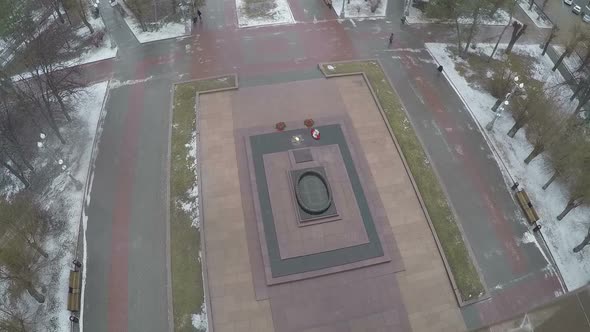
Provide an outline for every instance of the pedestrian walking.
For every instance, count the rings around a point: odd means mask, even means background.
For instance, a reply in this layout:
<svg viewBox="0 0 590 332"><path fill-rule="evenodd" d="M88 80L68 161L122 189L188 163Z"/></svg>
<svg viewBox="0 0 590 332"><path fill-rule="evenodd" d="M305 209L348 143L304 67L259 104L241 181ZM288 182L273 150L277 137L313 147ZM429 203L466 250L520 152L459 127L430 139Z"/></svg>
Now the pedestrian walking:
<svg viewBox="0 0 590 332"><path fill-rule="evenodd" d="M193 25L197 23L198 17L197 16L193 16L192 21Z"/></svg>
<svg viewBox="0 0 590 332"><path fill-rule="evenodd" d="M197 11L198 19L202 21L202 17L201 16L202 14L199 9Z"/></svg>
<svg viewBox="0 0 590 332"><path fill-rule="evenodd" d="M406 16L402 16L401 18L401 22L403 26L406 22Z"/></svg>
<svg viewBox="0 0 590 332"><path fill-rule="evenodd" d="M389 45L391 45L393 41L394 35L394 33L391 33L389 37Z"/></svg>
<svg viewBox="0 0 590 332"><path fill-rule="evenodd" d="M441 74L443 70L443 66L441 65L439 65L437 69L437 70L440 76L440 74Z"/></svg>

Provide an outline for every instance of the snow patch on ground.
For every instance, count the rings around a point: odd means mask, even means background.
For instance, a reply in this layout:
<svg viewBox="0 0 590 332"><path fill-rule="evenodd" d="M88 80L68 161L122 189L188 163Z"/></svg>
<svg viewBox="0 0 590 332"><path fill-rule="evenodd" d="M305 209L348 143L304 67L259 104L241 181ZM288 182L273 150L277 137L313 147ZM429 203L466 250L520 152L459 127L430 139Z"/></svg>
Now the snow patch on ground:
<svg viewBox="0 0 590 332"><path fill-rule="evenodd" d="M192 325L200 332L205 332L208 330L208 326L207 313L205 303L203 303L201 309L201 313L199 314L192 314Z"/></svg>
<svg viewBox="0 0 590 332"><path fill-rule="evenodd" d="M187 201L181 201L177 202L181 209L191 216L192 221L191 224L192 227L199 228L200 223L199 208L199 199L198 195L199 191L198 183L197 162L197 139L196 132L193 131L190 143L186 144L188 151L187 161L190 165L190 169L194 172L195 176L195 182L192 188L190 188L186 194Z"/></svg>
<svg viewBox="0 0 590 332"><path fill-rule="evenodd" d="M287 0L268 0L263 3L269 7L265 9L259 8L257 15L248 15L248 11L246 7L247 0L236 0L236 11L239 28L247 27L251 27L268 25L291 24L296 23ZM255 9L251 9L251 11L256 11Z"/></svg>
<svg viewBox="0 0 590 332"><path fill-rule="evenodd" d="M538 28L550 28L553 26L550 21L542 17L543 15L539 14L540 10L535 3L530 11L529 8L529 1L519 0L518 4L520 7L528 16L534 23Z"/></svg>
<svg viewBox="0 0 590 332"><path fill-rule="evenodd" d="M161 26L158 30L154 31L143 31L140 25L134 17L130 14L124 18L126 23L134 35L140 43L144 43L156 41L166 39L179 37L187 35L190 31L190 27L187 26L188 23L182 24L184 23L170 22L165 24Z"/></svg>
<svg viewBox="0 0 590 332"><path fill-rule="evenodd" d="M111 83L109 87L110 90L116 89L123 86L133 85L141 83L145 83L153 78L153 76L150 76L145 78L141 79L121 81L115 80L111 81Z"/></svg>
<svg viewBox="0 0 590 332"><path fill-rule="evenodd" d="M563 63L568 70L573 75L574 72L579 69L582 64L582 60L579 55L575 52L572 52L570 55L564 58ZM554 45L556 46L552 46L556 53L559 56L565 52L565 47L560 45Z"/></svg>
<svg viewBox="0 0 590 332"><path fill-rule="evenodd" d="M54 301L55 307L59 312L48 312L46 318L51 319L53 314L57 316L58 331L70 331L69 311L67 311L67 300L69 273L77 244L80 222L85 222L85 218L81 218L83 209L84 191L75 187L73 182L65 172L55 178L41 200L43 206L51 211L61 207L62 215L66 222L65 230L59 237L51 239L46 243L46 248L51 257L60 257L53 267L59 276L55 287L48 287L47 300ZM97 125L102 115L103 102L107 89L107 82L102 82L86 88L85 93L80 96L74 104L76 111L71 114L75 122L80 122L88 132L80 136L84 139L77 140L75 148L70 155L66 155L64 159L70 162L69 168L76 179L82 183L86 182L91 159L93 143L98 132Z"/></svg>
<svg viewBox="0 0 590 332"><path fill-rule="evenodd" d="M111 43L110 35L106 34L105 26L101 18L94 18L90 15L87 16L88 21L96 32L101 30L105 31L104 39L100 47L89 46L79 57L56 64L59 67L71 67L109 59L115 57L118 51L118 49L112 41ZM83 24L75 33L82 38L89 38L91 34L88 28ZM14 76L11 78L15 81L32 77L32 76L28 71ZM114 47L110 47L112 43Z"/></svg>
<svg viewBox="0 0 590 332"><path fill-rule="evenodd" d="M426 15L420 10L410 5L409 14L406 18L406 22L412 24L442 23L447 24L455 24L455 22L447 21L442 21L426 17ZM498 25L503 26L507 25L510 21L510 14L503 10L498 10L498 11L493 18L480 18L479 21L481 25ZM459 21L460 24L471 24L474 20L471 18L460 18Z"/></svg>
<svg viewBox="0 0 590 332"><path fill-rule="evenodd" d="M575 254L571 250L584 239L590 224L590 207L581 206L573 210L561 221L557 221L556 217L564 208L568 199L567 189L557 179L546 191L541 188L551 175L545 166L547 161L543 154L536 158L527 166L523 161L533 148L525 136L525 129L521 129L512 140L506 134L515 121L509 116L505 115L497 121L492 132L484 131L482 132L494 150L498 151L508 170L514 178L527 192L541 218L543 236L569 290L574 290L590 282L590 246ZM446 49L449 44L427 43L426 47L433 56L445 69L445 75L452 83L476 121L483 127L492 120L493 114L490 108L496 100L490 94L470 85L455 69L455 63L463 60L455 61ZM514 49L514 53L529 54L536 47L535 77L547 80L546 86L563 79L558 77L559 73L551 71L552 63L546 54L542 58L537 45L517 45ZM563 100L567 100L572 92L568 88L560 91ZM564 111L570 111L574 106L564 105Z"/></svg>
<svg viewBox="0 0 590 332"><path fill-rule="evenodd" d="M96 32L101 30L105 32L103 43L99 48L93 47L85 51L79 58L67 61L63 64L68 67L95 62L115 57L117 53L118 49L111 40L109 35L101 18L95 18L90 14L87 19L90 24L92 25ZM83 26L76 31L76 34L84 38L89 38L90 33L86 26Z"/></svg>
<svg viewBox="0 0 590 332"><path fill-rule="evenodd" d="M385 17L388 0L381 0L375 11L376 12L371 12L371 6L370 1L360 0L334 0L332 3L332 7L336 13L338 17L341 17L343 7L344 5L344 18L358 18L381 17Z"/></svg>

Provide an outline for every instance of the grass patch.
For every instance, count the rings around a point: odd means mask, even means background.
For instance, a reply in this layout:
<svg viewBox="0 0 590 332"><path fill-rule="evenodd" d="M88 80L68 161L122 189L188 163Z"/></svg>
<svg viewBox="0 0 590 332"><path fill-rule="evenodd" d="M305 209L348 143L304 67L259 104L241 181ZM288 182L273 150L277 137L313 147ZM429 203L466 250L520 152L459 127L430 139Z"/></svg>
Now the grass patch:
<svg viewBox="0 0 590 332"><path fill-rule="evenodd" d="M200 230L191 225L197 213L195 188L197 183L196 170L196 160L191 154L191 143L195 140L196 117L195 111L196 93L218 89L235 87L235 80L233 76L209 79L175 85L173 105L171 147L170 184L170 243L173 309L175 331L195 331L191 321L191 315L201 313L204 301L204 295L201 263L199 258L200 248Z"/></svg>
<svg viewBox="0 0 590 332"><path fill-rule="evenodd" d="M323 69L326 74L340 74L364 72L370 83L394 133L425 203L429 215L433 224L449 266L451 270L462 301L470 301L476 299L486 292L469 254L464 242L456 220L448 204L446 197L419 141L401 105L397 95L390 85L378 62L374 61L357 61L353 62L331 64L334 68L333 70Z"/></svg>
<svg viewBox="0 0 590 332"><path fill-rule="evenodd" d="M277 6L274 0L244 0L243 5L243 10L246 15L250 18L273 18L275 13L274 12Z"/></svg>

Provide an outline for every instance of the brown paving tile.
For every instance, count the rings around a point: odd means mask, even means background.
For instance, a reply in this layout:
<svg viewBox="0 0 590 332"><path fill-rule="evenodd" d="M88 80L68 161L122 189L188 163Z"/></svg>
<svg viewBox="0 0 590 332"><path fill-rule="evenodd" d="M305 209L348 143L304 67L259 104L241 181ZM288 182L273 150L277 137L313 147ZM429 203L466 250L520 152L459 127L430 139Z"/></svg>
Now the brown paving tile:
<svg viewBox="0 0 590 332"><path fill-rule="evenodd" d="M269 305L265 307L257 304L249 261L240 188L237 180L238 170L234 144L230 94L215 93L201 96L201 111L199 115L201 130L200 152L201 170L201 187L203 194L203 221L205 225L205 238L206 262L212 306L210 310L212 323L216 331L234 331L238 332L251 329L251 320L256 319L261 326L272 326L272 318ZM236 181L227 181L233 177Z"/></svg>
<svg viewBox="0 0 590 332"><path fill-rule="evenodd" d="M269 126L279 121L301 121L305 118L321 119L320 114L327 117L348 114L354 126L350 133L363 132L357 143L349 144L353 154L368 153L367 160L356 165L359 173L365 172L375 179L375 184L366 195L375 195L382 198L370 203L372 208L381 206L381 216L376 216L388 227L379 226L382 240L393 259L406 262L406 270L397 273L392 263L367 266L334 274L268 287L264 284L264 253L258 241L259 234L253 214L251 191L245 189L249 181L247 173L245 183L241 174L248 171L236 165L245 165L246 154L242 149L244 143L235 137L231 143L210 141L208 150L200 150L210 163L203 159L202 172L212 179L203 179L203 186L208 185L210 197L204 187L205 219L212 215L217 220L231 215L232 221L224 221L205 231L213 233L210 238L227 245L235 240L238 246L225 251L222 244L205 245L214 253L207 260L223 258L227 264L236 264L235 268L225 268L221 264L211 263L216 277L227 282L209 281L210 293L214 295L212 317L216 331L233 331L237 328L255 331L306 331L310 332L385 331L418 331L462 331L464 327L432 237L400 159L362 79L356 78L325 79L242 89L226 94L216 94L201 96L201 119L211 124L200 132L215 136L210 125L219 125L221 133L234 132L228 122L243 127ZM318 237L322 239L324 248L334 241L343 240L330 238L351 235L324 225ZM236 201L241 201L241 209L208 213L213 208L222 209L221 203L207 205L207 197L233 199L231 206L239 206ZM287 231L293 231L293 224L288 224ZM224 165L221 171L216 170L216 166ZM218 234L229 229L228 234ZM219 304L228 305L224 310ZM225 192L236 196L225 196Z"/></svg>

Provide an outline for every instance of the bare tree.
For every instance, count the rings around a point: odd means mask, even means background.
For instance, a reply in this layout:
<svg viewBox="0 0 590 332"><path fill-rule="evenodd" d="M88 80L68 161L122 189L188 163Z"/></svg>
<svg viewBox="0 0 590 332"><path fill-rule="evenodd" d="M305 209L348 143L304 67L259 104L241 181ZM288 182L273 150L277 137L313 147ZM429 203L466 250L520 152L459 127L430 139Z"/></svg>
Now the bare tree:
<svg viewBox="0 0 590 332"><path fill-rule="evenodd" d="M457 53L460 54L462 49L462 36L460 20L465 13L465 2L468 0L434 0L429 4L427 8L427 12L428 16L438 19L447 21L448 20L454 22L456 33L457 49Z"/></svg>
<svg viewBox="0 0 590 332"><path fill-rule="evenodd" d="M25 291L35 299L39 303L44 303L46 297L36 287L40 267L39 260L34 252L25 246L21 240L17 238L9 232L5 232L0 240L0 281L6 282L8 286L14 294L21 294Z"/></svg>
<svg viewBox="0 0 590 332"><path fill-rule="evenodd" d="M33 331L33 325L34 315L27 312L19 307L19 304L11 303L7 297L8 296L3 296L3 301L0 301L0 331L21 332L26 332Z"/></svg>
<svg viewBox="0 0 590 332"><path fill-rule="evenodd" d="M87 1L79 0L77 2L76 10L80 18L86 27L87 27L91 34L93 34L94 30L92 26L88 21L87 16L88 5Z"/></svg>
<svg viewBox="0 0 590 332"><path fill-rule="evenodd" d="M145 13L147 12L147 8L145 8L145 2L141 0L124 0L125 3L134 14L136 19L137 19L140 24L140 26L143 31L147 31L147 25L145 21Z"/></svg>
<svg viewBox="0 0 590 332"><path fill-rule="evenodd" d="M516 4L516 0L510 0L509 5L509 18L508 22L504 27L495 45L493 50L488 59L489 63L493 57L502 38L505 32L510 25L512 20Z"/></svg>
<svg viewBox="0 0 590 332"><path fill-rule="evenodd" d="M79 78L79 70L73 67L68 68L59 63L66 50L65 43L72 33L70 29L64 26L57 26L42 33L39 37L32 40L29 45L29 52L21 57L30 77L23 77L15 89L22 100L29 104L28 111L33 117L35 113L39 114L49 125L56 136L65 144L65 140L59 131L59 125L60 117L56 114L59 110L66 120L70 122L69 108L65 100L68 97L73 96L84 86Z"/></svg>
<svg viewBox="0 0 590 332"><path fill-rule="evenodd" d="M515 122L507 134L509 137L513 138L516 134L531 118L537 114L539 109L545 108L545 111L541 111L541 113L553 108L555 107L549 99L545 98L545 93L540 83L532 83L537 81L531 81L526 84L526 95L522 98L513 98L513 102L509 110Z"/></svg>
<svg viewBox="0 0 590 332"><path fill-rule="evenodd" d="M513 32L511 38L507 47L505 51L507 54L511 53L513 47L516 42L522 35L526 31L527 25L528 24L521 24L517 21L512 22Z"/></svg>
<svg viewBox="0 0 590 332"><path fill-rule="evenodd" d="M551 29L549 34L544 44L542 54L543 56L546 53L551 41L557 36L557 33L559 30L558 26L554 24Z"/></svg>
<svg viewBox="0 0 590 332"><path fill-rule="evenodd" d="M589 227L588 232L582 242L572 250L574 251L572 252L576 253L580 251L586 246L589 244L590 244L590 229Z"/></svg>
<svg viewBox="0 0 590 332"><path fill-rule="evenodd" d="M569 200L565 208L557 217L558 221L562 219L573 209L583 204L588 197L590 197L590 174L587 169L590 169L590 145L587 140L587 138L584 138L584 144L575 151L575 157L570 160L570 163L563 172L567 172L567 177L568 181L566 181L569 191ZM577 126L575 127L569 126L568 135L572 129L583 130L583 126Z"/></svg>
<svg viewBox="0 0 590 332"><path fill-rule="evenodd" d="M570 189L570 197L563 211L557 216L557 220L562 220L570 211L579 206L583 204L585 199L588 195L588 187L584 187L579 183L575 181ZM588 186L588 183L583 184Z"/></svg>
<svg viewBox="0 0 590 332"><path fill-rule="evenodd" d="M547 150L548 170L553 171L552 175L546 183L542 187L543 190L547 189L560 174L564 180L568 181L573 177L578 176L578 168L583 167L584 159L590 158L590 143L588 142L582 126L572 126L567 135L560 135L557 140L548 145Z"/></svg>
<svg viewBox="0 0 590 332"><path fill-rule="evenodd" d="M571 32L568 39L565 44L565 50L557 61L551 71L555 71L563 61L565 57L569 56L574 50L577 45L582 41L589 37L583 27L578 23L572 27Z"/></svg>
<svg viewBox="0 0 590 332"><path fill-rule="evenodd" d="M529 142L533 145L533 149L528 156L524 159L525 164L528 164L537 156L544 151L545 147L559 135L563 134L564 124L566 121L565 116L560 113L562 112L547 108L541 108L536 111L537 114L529 120L529 124L527 128L526 135Z"/></svg>
<svg viewBox="0 0 590 332"><path fill-rule="evenodd" d="M49 215L40 208L34 201L30 194L26 193L21 193L12 198L11 201L0 199L0 218L6 225L7 232L12 232L15 237L21 240L32 249L45 258L50 257L43 247L43 244L47 236L51 223Z"/></svg>

